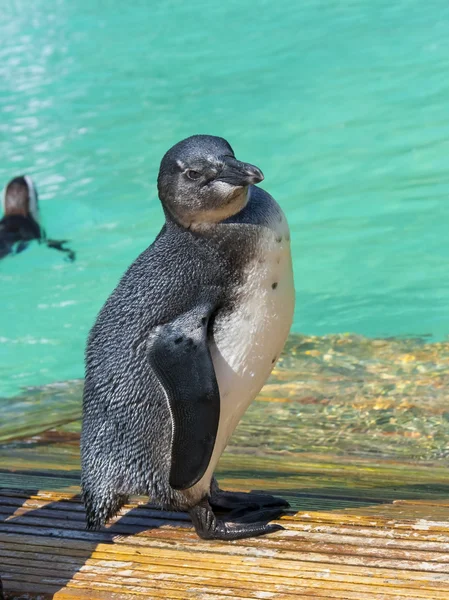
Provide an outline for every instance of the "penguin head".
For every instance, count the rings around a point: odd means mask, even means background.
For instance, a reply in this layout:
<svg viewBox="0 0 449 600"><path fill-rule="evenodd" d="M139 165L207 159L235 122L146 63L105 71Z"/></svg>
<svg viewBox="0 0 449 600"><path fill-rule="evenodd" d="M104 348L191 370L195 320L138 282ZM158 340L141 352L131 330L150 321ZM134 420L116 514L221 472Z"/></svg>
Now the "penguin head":
<svg viewBox="0 0 449 600"><path fill-rule="evenodd" d="M239 212L248 202L248 186L262 181L264 177L260 169L250 164L238 161L229 143L222 138L208 135L195 135L178 143L169 150L162 159L158 178L158 187L159 197L165 209L177 222L186 227L191 227L204 223L217 223Z"/></svg>
<svg viewBox="0 0 449 600"><path fill-rule="evenodd" d="M3 211L5 216L16 216L31 217L39 225L38 197L36 188L31 178L25 175L16 177L9 182L6 186L3 193L2 204Z"/></svg>

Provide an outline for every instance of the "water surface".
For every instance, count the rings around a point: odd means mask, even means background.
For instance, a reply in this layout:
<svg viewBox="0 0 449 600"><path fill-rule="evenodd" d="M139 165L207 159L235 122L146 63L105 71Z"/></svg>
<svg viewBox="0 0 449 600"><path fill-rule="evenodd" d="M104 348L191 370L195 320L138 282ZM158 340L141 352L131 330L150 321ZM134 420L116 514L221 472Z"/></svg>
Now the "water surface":
<svg viewBox="0 0 449 600"><path fill-rule="evenodd" d="M70 239L79 256L74 264L65 263L60 253L37 246L18 257L0 262L0 397L18 393L19 387L81 377L84 341L95 315L129 263L150 243L162 225L162 213L156 194L155 182L160 158L170 145L194 132L226 136L241 159L259 165L265 173L264 187L279 200L291 224L297 299L293 331L319 335L348 331L369 336L429 335L438 341L449 333L449 200L449 77L449 4L444 0L399 0L393 4L384 0L277 2L228 2L192 0L160 3L51 0L34 0L32 13L26 0L5 0L2 4L0 60L0 183L23 171L33 176L38 186L45 225L50 236Z"/></svg>

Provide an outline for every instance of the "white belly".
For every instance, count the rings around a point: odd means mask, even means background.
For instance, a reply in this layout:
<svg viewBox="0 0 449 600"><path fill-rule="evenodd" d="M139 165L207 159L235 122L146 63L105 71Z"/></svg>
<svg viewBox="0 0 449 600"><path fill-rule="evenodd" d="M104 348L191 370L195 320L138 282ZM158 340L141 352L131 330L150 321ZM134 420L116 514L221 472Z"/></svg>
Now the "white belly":
<svg viewBox="0 0 449 600"><path fill-rule="evenodd" d="M220 392L220 422L213 453L208 469L201 480L189 490L189 496L201 497L209 491L211 479L217 463L235 428L248 407L265 383L283 348L292 323L294 306L294 290L288 225L283 215L281 220L276 216L276 223L260 238L257 255L247 268L239 295L239 301L231 313L217 320L211 353Z"/></svg>

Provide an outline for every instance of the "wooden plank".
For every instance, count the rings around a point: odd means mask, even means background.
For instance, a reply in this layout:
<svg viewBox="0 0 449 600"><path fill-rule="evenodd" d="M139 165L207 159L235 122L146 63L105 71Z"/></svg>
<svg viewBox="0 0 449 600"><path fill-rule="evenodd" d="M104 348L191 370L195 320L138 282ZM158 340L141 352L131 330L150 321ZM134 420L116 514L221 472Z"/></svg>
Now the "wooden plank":
<svg viewBox="0 0 449 600"><path fill-rule="evenodd" d="M313 561L307 553L287 557L284 553L272 553L270 558L266 558L266 553L256 551L236 552L234 548L209 548L208 552L196 549L193 545L185 544L176 549L151 546L146 547L120 544L89 544L65 540L44 540L27 536L12 536L14 543L3 536L2 540L5 548L1 553L12 560L20 552L28 553L23 558L29 559L38 553L45 565L49 555L55 555L59 561L75 564L81 561L77 558L107 560L120 562L129 561L146 564L169 563L173 560L180 560L185 564L192 562L196 565L200 564L204 568L219 568L223 570L239 571L240 567L245 571L254 567L263 571L275 568L277 575L290 577L300 571L315 572L338 573L344 576L354 575L354 568L345 565L340 561L324 560ZM390 561L387 568L358 566L357 572L370 578L377 577L385 577L389 580L400 579L427 581L447 585L447 579L437 564L434 572L415 570L398 569L394 561ZM62 541L67 542L61 546Z"/></svg>
<svg viewBox="0 0 449 600"><path fill-rule="evenodd" d="M295 589L299 585L304 585L305 580L311 580L315 584L322 581L325 571L327 584L333 585L333 583L366 586L372 591L381 586L395 588L389 592L407 596L411 589L416 595L426 597L426 590L432 589L438 597L447 598L449 586L446 582L436 581L429 585L429 580L404 577L378 575L371 577L355 573L338 573L328 569L311 570L297 569L286 572L278 570L274 564L270 570L259 566L240 566L234 565L232 569L227 569L221 565L182 560L173 558L169 561L154 557L149 560L126 560L124 555L118 560L110 555L101 559L88 559L78 572L105 575L107 580L116 575L125 576L133 575L142 578L156 576L164 573L169 581L171 573L193 581L206 578L208 583L212 585L213 581L237 581L241 588L257 586L260 591L264 584L269 592L273 585L289 586ZM31 559L16 552L13 557L3 559L10 573L33 573L50 576L57 570L59 575L71 575L78 565L76 561L69 561L67 556L64 560L59 560L56 554L50 563L43 563L41 559L36 555Z"/></svg>
<svg viewBox="0 0 449 600"><path fill-rule="evenodd" d="M267 539L264 545L266 549L280 549L284 551L307 552L344 556L356 556L360 558L382 558L387 550L390 559L423 562L430 563L437 562L441 565L449 565L449 552L440 545L437 551L434 546L429 551L422 542L403 541L403 543L390 544L390 540L370 539L369 547L364 537L319 534L313 535L302 532L296 532L291 528L288 519L281 519L282 524L287 528L287 532L281 532ZM20 526L11 521L8 525L0 525L0 531L9 532L17 531L19 527L22 532L35 530L39 525L42 532L50 531L67 530L67 536L78 537L76 533L85 533L78 523L51 518L50 510L50 518L20 519ZM165 520L151 520L147 524L158 529L147 531L135 530L134 535L138 538L145 538L161 540L177 539L182 536L184 541L194 539L194 535L190 528L184 534L179 523ZM134 527L127 525L117 530L115 534L92 534L93 539L104 539L112 542L117 534L122 535L132 536ZM245 543L245 547L258 547L257 543L251 540Z"/></svg>

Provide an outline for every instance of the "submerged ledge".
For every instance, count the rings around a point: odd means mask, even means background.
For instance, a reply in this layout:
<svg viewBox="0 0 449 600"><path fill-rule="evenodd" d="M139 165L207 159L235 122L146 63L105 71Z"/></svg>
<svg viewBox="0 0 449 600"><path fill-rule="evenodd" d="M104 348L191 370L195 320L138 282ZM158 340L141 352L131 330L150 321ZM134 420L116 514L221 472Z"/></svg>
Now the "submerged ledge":
<svg viewBox="0 0 449 600"><path fill-rule="evenodd" d="M373 339L352 335L307 336L291 334L282 355L269 380L239 425L229 444L229 450L236 453L253 449L262 455L309 452L384 458L446 461L449 453L449 406L447 400L449 377L449 342L430 343L420 339ZM79 438L83 380L73 380L25 390L21 395L11 398L0 399L0 439L3 449L52 443L77 446Z"/></svg>

